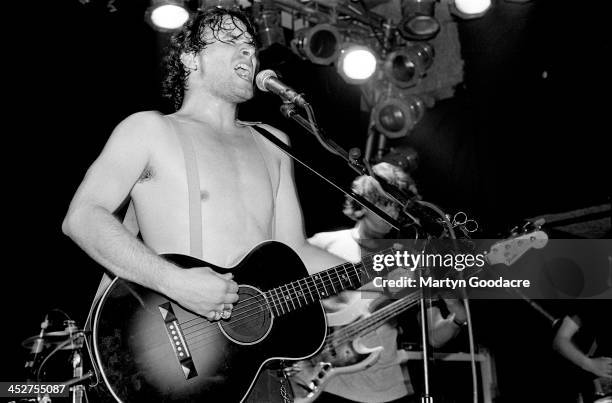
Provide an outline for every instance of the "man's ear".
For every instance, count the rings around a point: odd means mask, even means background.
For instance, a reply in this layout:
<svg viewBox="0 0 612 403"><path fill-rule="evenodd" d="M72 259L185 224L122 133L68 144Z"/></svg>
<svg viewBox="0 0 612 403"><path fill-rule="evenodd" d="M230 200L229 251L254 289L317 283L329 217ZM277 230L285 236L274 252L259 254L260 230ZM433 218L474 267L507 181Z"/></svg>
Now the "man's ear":
<svg viewBox="0 0 612 403"><path fill-rule="evenodd" d="M191 53L182 53L180 57L181 62L182 62L185 67L185 69L193 71L197 71L199 66L198 65L197 59L195 54L190 52Z"/></svg>

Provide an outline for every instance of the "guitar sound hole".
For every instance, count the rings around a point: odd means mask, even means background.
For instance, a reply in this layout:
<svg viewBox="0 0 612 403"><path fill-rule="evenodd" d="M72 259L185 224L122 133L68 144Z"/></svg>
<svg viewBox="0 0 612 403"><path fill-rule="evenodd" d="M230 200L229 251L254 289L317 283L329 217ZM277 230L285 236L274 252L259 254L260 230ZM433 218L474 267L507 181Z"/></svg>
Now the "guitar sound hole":
<svg viewBox="0 0 612 403"><path fill-rule="evenodd" d="M220 322L221 327L226 335L234 341L240 344L253 344L258 342L265 338L271 327L272 321L272 315L266 300L262 292L251 286L240 286L238 291L239 301L234 306L230 320Z"/></svg>

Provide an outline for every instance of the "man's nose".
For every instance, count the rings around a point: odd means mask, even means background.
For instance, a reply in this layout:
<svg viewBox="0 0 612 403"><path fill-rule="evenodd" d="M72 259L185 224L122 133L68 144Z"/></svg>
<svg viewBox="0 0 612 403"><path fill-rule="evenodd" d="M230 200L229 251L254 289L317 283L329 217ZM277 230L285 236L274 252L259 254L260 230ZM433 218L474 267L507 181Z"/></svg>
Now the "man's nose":
<svg viewBox="0 0 612 403"><path fill-rule="evenodd" d="M255 53L255 48L251 46L245 46L241 48L240 53L244 56L248 57L248 58L252 57Z"/></svg>

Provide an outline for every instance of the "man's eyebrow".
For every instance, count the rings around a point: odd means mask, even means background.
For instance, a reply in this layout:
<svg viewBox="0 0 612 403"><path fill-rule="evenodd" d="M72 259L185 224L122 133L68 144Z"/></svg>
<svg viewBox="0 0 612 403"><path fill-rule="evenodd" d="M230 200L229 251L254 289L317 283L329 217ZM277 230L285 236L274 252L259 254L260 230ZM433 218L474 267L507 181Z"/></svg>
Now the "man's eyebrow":
<svg viewBox="0 0 612 403"><path fill-rule="evenodd" d="M254 37L249 34L249 33L245 31L238 34L231 32L227 33L226 37L227 37L233 41L240 40L240 39L244 40L245 43L253 45L256 43Z"/></svg>

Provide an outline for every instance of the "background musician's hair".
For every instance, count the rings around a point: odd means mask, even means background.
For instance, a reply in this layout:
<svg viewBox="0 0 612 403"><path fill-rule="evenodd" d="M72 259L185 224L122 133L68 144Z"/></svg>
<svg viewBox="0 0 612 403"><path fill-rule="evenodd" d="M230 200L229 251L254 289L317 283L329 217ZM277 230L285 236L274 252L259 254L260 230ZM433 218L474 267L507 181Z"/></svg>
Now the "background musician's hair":
<svg viewBox="0 0 612 403"><path fill-rule="evenodd" d="M402 190L409 190L418 195L418 192L414 181L409 174L399 167L386 162L382 162L373 166L371 170L392 185L396 186ZM356 178L352 184L352 190L356 193L364 197L369 201L379 206L389 205L391 202L384 196L379 184L375 180L368 176L363 175ZM347 197L344 206L343 213L354 221L360 220L365 214L364 207L349 197Z"/></svg>

